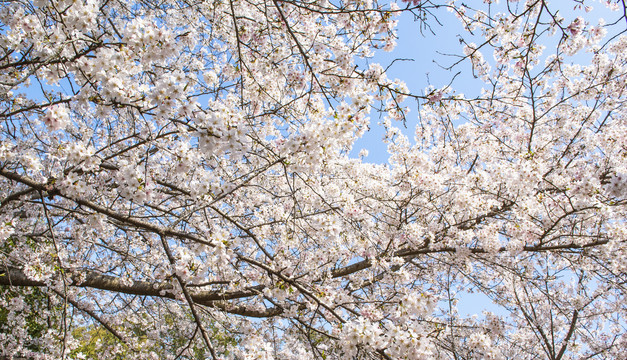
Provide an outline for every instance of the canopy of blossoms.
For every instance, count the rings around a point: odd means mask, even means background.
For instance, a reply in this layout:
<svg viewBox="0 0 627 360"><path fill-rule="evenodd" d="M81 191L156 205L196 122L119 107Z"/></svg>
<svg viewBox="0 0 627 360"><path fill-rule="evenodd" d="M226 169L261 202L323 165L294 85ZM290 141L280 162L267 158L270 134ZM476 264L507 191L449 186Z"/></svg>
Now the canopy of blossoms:
<svg viewBox="0 0 627 360"><path fill-rule="evenodd" d="M27 0L0 2L0 359L530 359L621 358L627 346L627 105L627 23L625 1L488 1L480 2L341 0ZM411 92L402 80L389 78L385 67L370 60L377 52L394 50L398 15L409 11L428 27L449 10L464 26L457 59L485 84L480 95L468 98L452 86ZM388 164L374 164L350 156L354 142L381 121L389 154ZM457 309L468 293L478 293L489 302L480 316L468 316ZM612 19L593 18L593 8L606 8Z"/></svg>

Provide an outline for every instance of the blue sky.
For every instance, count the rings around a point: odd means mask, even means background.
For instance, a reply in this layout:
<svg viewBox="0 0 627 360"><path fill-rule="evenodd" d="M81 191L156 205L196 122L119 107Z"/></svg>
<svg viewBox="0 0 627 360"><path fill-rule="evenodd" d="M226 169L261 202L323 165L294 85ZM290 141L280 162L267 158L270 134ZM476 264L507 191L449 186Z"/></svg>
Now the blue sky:
<svg viewBox="0 0 627 360"><path fill-rule="evenodd" d="M432 10L432 14L437 17L437 22L431 15L426 21L432 28L421 30L421 23L414 20L413 14L405 13L398 17L397 36L398 34L397 46L392 52L387 53L380 50L367 62L378 62L385 68L396 59L407 59L403 61L396 61L388 70L389 79L399 78L404 81L413 94L423 94L423 90L431 85L439 89L449 84L454 76L459 72L451 86L452 90L457 94L463 93L467 96L478 95L484 85L482 81L473 77L470 65L466 61L451 70L444 69L460 59L453 56L462 54L463 46L459 40L461 34L467 42L481 43L483 39L480 35L473 37L465 31L453 13L444 8ZM559 14L564 17L566 25L578 16L584 17L591 27L598 24L598 18L604 18L609 25L622 15L621 11L613 12L600 2L586 2L593 9L588 13L582 8L576 8L577 2L559 0L549 4L554 9L559 9ZM382 120L374 110L370 115L371 119L370 130L362 138L357 140L350 155L355 158L361 149L367 149L370 153L363 161L382 164L387 163L388 157L386 146L382 141L383 128L377 124ZM411 110L407 117L406 130L401 123L392 124L402 129L412 142L417 118L417 107L414 100L406 100L403 106L409 106ZM616 34L626 29L625 22L620 22L608 30L608 34ZM583 64L590 58L590 54L578 54L570 60ZM506 10L504 6L505 0L499 5L492 5L492 14ZM485 50L484 54L486 61L494 65L491 51ZM551 44L547 44L546 56L551 53ZM558 41L560 37L552 36L549 41ZM404 6L405 2L399 2L399 6Z"/></svg>
<svg viewBox="0 0 627 360"><path fill-rule="evenodd" d="M405 82L412 93L417 94L423 94L423 90L431 85L438 89L449 84L456 73L461 72L455 79L452 87L458 91L462 89L466 95L474 94L479 92L483 84L479 79L474 79L469 64L462 64L451 70L443 69L459 59L445 54L461 54L463 49L460 43L458 33L463 35L464 31L457 18L450 12L443 8L434 10L433 14L437 16L440 25L431 17L427 20L431 26L431 31L427 29L421 29L421 23L414 20L413 14L405 13L398 17L399 22L397 28L397 47L391 52L378 51L369 62L378 62L385 68L391 64L395 59L405 59L393 63L387 72L390 79L398 78ZM378 123L382 120L374 110L371 114L370 131L355 143L351 155L356 156L361 149L367 149L370 153L363 161L378 163L387 163L388 156L386 145L382 143L383 129ZM410 107L405 130L402 123L392 124L401 128L411 141L416 123L417 113L416 101L409 99L402 104Z"/></svg>

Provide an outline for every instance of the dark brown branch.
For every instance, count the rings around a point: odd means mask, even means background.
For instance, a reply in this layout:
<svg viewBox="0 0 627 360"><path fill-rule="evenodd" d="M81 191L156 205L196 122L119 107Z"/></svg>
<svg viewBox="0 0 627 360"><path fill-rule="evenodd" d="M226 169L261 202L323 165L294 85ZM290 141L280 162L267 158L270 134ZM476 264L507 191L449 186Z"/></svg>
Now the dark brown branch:
<svg viewBox="0 0 627 360"><path fill-rule="evenodd" d="M573 311L573 318L572 316L571 322L568 333L567 334L563 341L564 342L556 358L558 360L560 360L563 356L567 348L569 342L571 338L574 333L576 324L578 319L578 310Z"/></svg>
<svg viewBox="0 0 627 360"><path fill-rule="evenodd" d="M92 288L102 290L141 296L148 296L175 299L175 296L171 293L174 288L170 283L164 282L133 281L129 282L113 276L98 273L91 271L85 274L77 273L69 274L70 286L85 288ZM211 305L211 302L245 298L257 295L263 288L262 284L241 290L228 292L222 291L199 291L201 290L189 291L195 303L206 305ZM30 278L20 269L9 267L4 267L0 272L0 285L13 286L21 286L38 287L47 286L46 282L42 280L35 280Z"/></svg>

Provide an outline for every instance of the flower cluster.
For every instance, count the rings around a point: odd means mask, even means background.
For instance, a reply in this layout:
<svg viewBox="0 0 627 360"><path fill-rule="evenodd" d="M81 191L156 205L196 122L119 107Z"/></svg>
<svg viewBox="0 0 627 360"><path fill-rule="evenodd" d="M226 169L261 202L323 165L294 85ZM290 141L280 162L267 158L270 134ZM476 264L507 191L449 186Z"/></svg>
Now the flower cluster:
<svg viewBox="0 0 627 360"><path fill-rule="evenodd" d="M70 121L68 109L65 105L57 104L49 107L44 115L40 120L52 131L60 130L64 129L69 125Z"/></svg>
<svg viewBox="0 0 627 360"><path fill-rule="evenodd" d="M388 354L394 358L400 359L423 360L433 358L433 354L434 346L426 331L419 325L412 326L412 324L400 326L389 323L384 326L361 318L344 325L342 332L342 348L346 357L354 357L360 352L368 349L381 351L385 350Z"/></svg>

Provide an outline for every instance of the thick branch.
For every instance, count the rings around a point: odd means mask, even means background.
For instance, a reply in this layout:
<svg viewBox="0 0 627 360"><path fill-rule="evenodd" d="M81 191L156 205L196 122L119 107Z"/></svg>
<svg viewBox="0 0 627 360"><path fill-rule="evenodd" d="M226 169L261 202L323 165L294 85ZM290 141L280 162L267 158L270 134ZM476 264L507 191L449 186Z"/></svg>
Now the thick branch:
<svg viewBox="0 0 627 360"><path fill-rule="evenodd" d="M85 288L90 288L134 295L158 297L176 299L172 291L175 288L169 283L163 282L133 281L129 282L109 275L100 274L92 271L86 273L84 277L80 274L75 273L69 276L70 286ZM190 294L195 303L206 305L211 305L211 302L245 298L257 295L263 288L262 284L241 290L228 292L220 291L206 291L190 289ZM5 267L0 272L0 285L13 286L47 286L46 282L41 280L34 280L28 277L22 270L10 267Z"/></svg>

